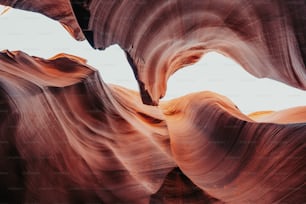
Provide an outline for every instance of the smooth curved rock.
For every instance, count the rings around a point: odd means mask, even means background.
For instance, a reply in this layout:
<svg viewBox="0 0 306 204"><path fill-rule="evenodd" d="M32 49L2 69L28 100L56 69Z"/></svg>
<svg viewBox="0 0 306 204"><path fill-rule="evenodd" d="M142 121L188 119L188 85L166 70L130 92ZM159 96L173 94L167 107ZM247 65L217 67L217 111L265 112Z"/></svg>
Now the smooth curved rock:
<svg viewBox="0 0 306 204"><path fill-rule="evenodd" d="M220 52L234 59L249 72L257 77L268 77L302 89L306 89L306 74L305 70L306 52L306 20L305 16L306 8L306 2L302 0L294 1L250 1L246 0L232 1L221 0L211 1L195 1L173 0L167 1L159 0L150 2L141 0L131 1L107 1L93 0L83 5L83 8L89 12L88 26L85 27L86 31L92 31L92 38L87 38L95 48L103 49L116 42L127 52L127 56L140 86L143 101L148 104L157 104L159 99L165 95L167 80L175 71L187 65L195 63L204 53L212 50Z"/></svg>
<svg viewBox="0 0 306 204"><path fill-rule="evenodd" d="M168 131L162 113L155 107L143 105L139 97L133 93L116 87L110 89L100 80L97 72L74 58L64 55L48 60L33 58L21 52L5 52L0 54L1 86L1 150L6 151L1 154L2 159L9 158L8 162L21 167L6 170L7 162L0 165L1 172L7 172L1 175L1 199L8 195L8 201L16 197L16 190L25 196L18 198L28 202L55 203L71 202L89 202L99 201L105 203L148 203L151 194L155 193L161 186L165 177L175 166L170 152ZM11 156L12 149L16 152ZM17 157L11 161L10 157ZM17 182L15 187L12 181ZM3 182L4 177L7 181ZM10 177L6 178L8 173Z"/></svg>
<svg viewBox="0 0 306 204"><path fill-rule="evenodd" d="M79 27L76 23L76 18L87 39L95 48L104 49L113 44L119 44L121 48L125 50L129 61L139 84L143 102L147 104L158 104L159 99L165 95L167 80L175 71L187 65L195 63L204 53L214 50L232 58L250 73L257 77L266 77L277 80L301 89L306 89L306 72L305 68L306 54L306 19L305 15L306 9L306 2L302 0L258 1L240 0L234 1L220 0L210 1L160 0L150 1L138 0L128 1L98 0L71 0L71 7L68 0L44 1L16 1L0 0L0 4L8 5L18 8L40 12L61 22L73 36L82 39ZM71 9L74 9L75 19Z"/></svg>
<svg viewBox="0 0 306 204"><path fill-rule="evenodd" d="M250 114L249 117L259 122L270 122L283 124L294 123L306 123L306 106L301 106L303 107L296 107L283 110L279 111L261 111Z"/></svg>
<svg viewBox="0 0 306 204"><path fill-rule="evenodd" d="M208 92L192 94L161 104L169 128L170 144L174 159L178 166L193 183L210 195L226 203L298 203L305 200L306 191L305 184L306 176L305 171L306 165L305 161L306 157L305 131L306 123L298 123L302 117L288 119L289 114L274 113L280 121L290 120L290 124L278 124L272 123L274 116L270 121L266 117L265 122L258 123L240 112L235 105L226 98L217 94ZM303 121L306 119L304 114Z"/></svg>
<svg viewBox="0 0 306 204"><path fill-rule="evenodd" d="M292 117L290 124L280 124L256 122L240 112L234 104L227 98L211 92L202 92L185 96L168 102L163 102L158 107L144 105L138 93L114 85L108 86L100 78L97 71L85 64L83 58L60 54L48 60L28 56L23 52L0 52L0 95L1 99L0 110L0 201L19 203L37 202L46 203L84 203L88 202L109 203L271 203L299 203L305 200L306 145L305 140L306 123L297 123L306 115L296 118ZM280 120L290 115L281 113L276 117Z"/></svg>
<svg viewBox="0 0 306 204"><path fill-rule="evenodd" d="M235 1L216 0L212 1L157 0L153 1L73 0L40 1L0 0L0 4L41 13L62 23L75 38L80 40L86 37L93 47L101 49L116 43L124 49L140 86L142 102L138 93L113 85L108 86L100 78L97 71L85 64L85 59L64 54L60 54L48 60L29 56L22 52L3 51L0 55L0 202L27 203L171 203L306 203L306 122L305 106L276 112L259 112L246 116L227 98L211 92L200 92L159 104L159 98L165 94L167 80L176 70L196 62L204 53L214 50L233 58L252 74L258 77L269 77L306 90L305 60L306 56L306 2L302 0L258 1L239 0Z"/></svg>
<svg viewBox="0 0 306 204"><path fill-rule="evenodd" d="M92 31L92 38L87 38L95 48L103 49L116 42L127 52L127 56L140 86L143 101L148 104L157 104L159 99L165 95L167 80L175 71L187 65L195 63L204 53L212 50L220 52L234 59L249 72L257 77L268 77L302 89L306 89L306 74L305 70L306 52L306 20L305 16L306 8L306 2L302 0L296 1L250 1L246 0L234 1L219 0L215 1L194 1L174 0L166 1L160 0L147 2L142 0L130 1L108 1L92 0L83 7L89 11L90 16L86 30Z"/></svg>

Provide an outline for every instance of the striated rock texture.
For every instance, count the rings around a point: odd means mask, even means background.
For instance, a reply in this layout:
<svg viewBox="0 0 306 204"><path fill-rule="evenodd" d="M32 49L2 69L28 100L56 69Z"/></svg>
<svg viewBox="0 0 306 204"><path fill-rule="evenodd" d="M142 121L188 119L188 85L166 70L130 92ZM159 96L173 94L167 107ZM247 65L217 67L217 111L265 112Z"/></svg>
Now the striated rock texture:
<svg viewBox="0 0 306 204"><path fill-rule="evenodd" d="M306 54L306 42L305 38L306 32L306 2L302 0L259 1L239 0L232 1L224 0L205 1L167 0L146 1L142 0L128 1L97 0L85 1L72 1L73 5L77 5L89 13L85 16L76 14L83 30L87 32L87 38L95 48L103 49L112 44L117 43L127 52L127 56L140 86L143 101L148 104L157 104L159 99L165 95L167 79L177 70L187 65L195 63L204 53L213 50L220 52L234 59L249 72L257 77L269 77L299 88L306 89L306 72L305 68Z"/></svg>
<svg viewBox="0 0 306 204"><path fill-rule="evenodd" d="M135 0L53 0L28 1L18 0L0 0L0 4L41 13L60 22L78 41L87 38L94 48L103 49L112 44L118 43L125 51L140 88L140 94L114 85L106 85L95 70L87 65L84 59L66 54L60 54L48 60L29 56L22 52L2 51L0 57L0 203L157 203L306 203L306 107L297 107L277 112L261 112L245 115L227 98L211 92L200 92L159 104L159 100L165 93L167 80L176 70L196 62L204 53L214 50L233 58L252 74L258 77L269 77L302 89L306 89L305 63L306 59L306 2L302 0L257 1L239 0L234 1L218 0L211 1L157 0L153 1Z"/></svg>
<svg viewBox="0 0 306 204"><path fill-rule="evenodd" d="M177 164L193 183L210 195L228 203L297 203L306 201L305 170L306 166L305 159L306 155L305 132L306 122L305 114L301 117L291 119L292 124L284 124L272 123L266 119L266 123L259 123L242 114L233 103L226 98L215 93L203 92L186 96L166 103L161 106L165 115L169 130L170 140L173 157ZM284 113L280 111L277 118L281 121L291 116L292 112L288 111ZM295 122L303 119L304 123L295 123ZM306 107L300 108L305 112Z"/></svg>
<svg viewBox="0 0 306 204"><path fill-rule="evenodd" d="M306 89L306 72L305 68L306 52L306 2L302 0L281 0L275 1L259 0L255 1L243 0L230 1L226 0L194 0L190 1L182 0L114 0L71 0L71 6L69 0L37 0L33 1L11 0L0 0L0 4L8 5L17 8L40 12L62 23L69 32L77 39L81 39L85 36L92 46L99 49L103 49L113 44L117 43L126 51L128 59L133 69L140 88L142 98L144 103L157 105L160 98L165 95L167 79L177 70L187 65L195 63L204 53L215 50L234 59L250 73L257 77L268 77L298 88ZM83 29L83 35L79 29Z"/></svg>
<svg viewBox="0 0 306 204"><path fill-rule="evenodd" d="M299 107L300 117L295 114L295 109L270 114L272 123L268 123L269 116L257 114L257 119L265 120L265 123L256 122L240 112L234 104L227 98L211 92L202 92L185 96L168 102L162 102L159 107L143 105L137 92L112 85L108 86L101 80L96 70L85 64L83 59L63 54L58 55L48 60L28 56L23 52L0 52L1 116L0 151L0 201L16 203L36 202L43 203L201 203L298 203L305 200L306 162L306 119L305 115L306 107Z"/></svg>
<svg viewBox="0 0 306 204"><path fill-rule="evenodd" d="M161 186L165 177L175 165L170 152L168 131L163 115L157 108L143 105L136 94L116 87L110 89L100 80L97 72L74 58L64 55L48 60L33 58L21 52L6 52L0 54L1 74L1 141L2 159L1 172L7 172L1 176L1 200L7 196L7 201L13 199L21 199L28 202L50 203L77 202L89 202L100 201L106 203L148 203L151 194L155 193ZM16 197L16 192L24 195ZM7 165L8 161L11 167Z"/></svg>

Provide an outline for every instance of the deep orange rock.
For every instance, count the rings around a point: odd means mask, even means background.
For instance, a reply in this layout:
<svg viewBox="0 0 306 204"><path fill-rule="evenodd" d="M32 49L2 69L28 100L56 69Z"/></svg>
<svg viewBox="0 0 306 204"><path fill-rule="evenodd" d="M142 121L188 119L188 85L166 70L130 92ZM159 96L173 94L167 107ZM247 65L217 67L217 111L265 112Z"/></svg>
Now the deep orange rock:
<svg viewBox="0 0 306 204"><path fill-rule="evenodd" d="M189 95L167 102L161 103L158 107L145 105L141 102L139 94L121 87L105 85L95 70L84 63L83 59L62 54L48 60L28 56L24 52L0 52L1 88L1 128L0 197L2 202L35 202L52 203L59 202L70 203L81 202L124 203L203 203L211 202L242 203L250 202L259 203L285 202L296 203L303 201L305 193L305 163L306 155L305 136L306 127L304 114L297 118L289 116L294 109L273 114L270 123L267 115L264 122L256 122L240 112L234 104L227 98L211 92L202 92ZM303 112L306 108L300 107L298 112ZM287 118L291 118L290 125Z"/></svg>
<svg viewBox="0 0 306 204"><path fill-rule="evenodd" d="M165 94L167 79L177 70L189 64L195 63L206 52L214 50L233 58L255 76L272 78L302 89L306 89L305 71L306 45L305 37L306 33L306 3L302 0L284 1L227 1L223 0L209 1L158 0L154 1L72 0L41 1L0 0L0 4L41 13L62 23L75 38L80 40L86 37L95 48L103 49L112 44L118 43L125 51L140 87L141 94L118 86L105 84L95 69L87 65L82 58L64 54L47 59L29 56L21 51L2 51L0 55L0 202L11 203L190 203L306 203L306 122L306 107L297 107L276 112L260 112L244 116L227 97L211 92L202 92L191 94L166 102L159 103L159 98Z"/></svg>

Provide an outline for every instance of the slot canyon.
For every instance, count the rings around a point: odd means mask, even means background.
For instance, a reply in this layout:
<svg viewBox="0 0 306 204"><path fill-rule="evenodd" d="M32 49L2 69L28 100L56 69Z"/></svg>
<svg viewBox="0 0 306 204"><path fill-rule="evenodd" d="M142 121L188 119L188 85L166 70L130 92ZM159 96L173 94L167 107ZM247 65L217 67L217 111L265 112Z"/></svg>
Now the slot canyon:
<svg viewBox="0 0 306 204"><path fill-rule="evenodd" d="M104 82L102 74L82 57L64 53L60 53L48 59L31 55L21 50L1 50L0 58L0 203L68 203L149 204L258 203L262 204L279 203L306 203L306 106L298 106L276 111L259 110L245 115L229 97L208 90L192 93L169 100L161 100L166 94L168 80L180 70L199 61L205 54L215 51L234 60L249 73L258 78L269 78L301 90L306 90L306 0L251 1L247 0L81 0L0 0L0 5L42 14L60 23L75 40L89 42L93 49L102 50L116 44L123 50L140 91Z"/></svg>

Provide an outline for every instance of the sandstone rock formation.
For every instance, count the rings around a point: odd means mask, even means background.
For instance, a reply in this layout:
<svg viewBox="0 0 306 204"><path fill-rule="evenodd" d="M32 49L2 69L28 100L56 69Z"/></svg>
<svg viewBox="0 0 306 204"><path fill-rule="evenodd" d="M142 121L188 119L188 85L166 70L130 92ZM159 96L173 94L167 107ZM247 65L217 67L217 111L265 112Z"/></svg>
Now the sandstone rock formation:
<svg viewBox="0 0 306 204"><path fill-rule="evenodd" d="M158 0L154 1L70 0L41 1L0 0L0 4L41 13L62 23L77 40L88 39L95 48L103 49L116 42L124 49L139 84L140 94L118 86L105 84L95 69L88 66L82 58L60 54L48 60L30 56L20 51L14 52L6 51L0 52L0 108L0 201L6 203L298 203L306 202L306 107L298 107L277 112L259 112L246 116L228 99L216 93L208 92L195 93L166 102L159 103L159 98L165 94L167 79L178 69L195 62L208 51L215 50L233 58L252 74L258 77L269 77L302 89L306 89L305 71L306 51L306 2L302 0L281 1L249 1L245 0L229 1L221 0L209 1Z"/></svg>

